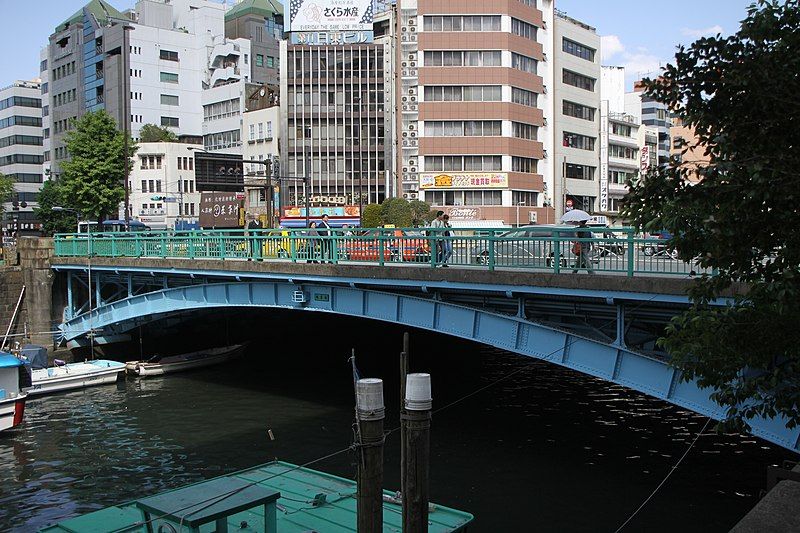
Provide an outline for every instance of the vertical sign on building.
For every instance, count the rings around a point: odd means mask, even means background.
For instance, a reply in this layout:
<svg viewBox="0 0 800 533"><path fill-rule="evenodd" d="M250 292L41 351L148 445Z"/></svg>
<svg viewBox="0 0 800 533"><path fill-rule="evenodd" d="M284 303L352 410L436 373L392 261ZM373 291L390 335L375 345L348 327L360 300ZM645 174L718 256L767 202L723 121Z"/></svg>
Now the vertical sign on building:
<svg viewBox="0 0 800 533"><path fill-rule="evenodd" d="M642 175L647 173L650 167L650 155L649 150L651 149L646 145L641 148L640 157L640 172Z"/></svg>
<svg viewBox="0 0 800 533"><path fill-rule="evenodd" d="M600 192L599 196L600 204L600 211L605 212L608 210L608 202L609 196L608 192L609 186L608 166L609 142L609 101L604 99L601 103L600 128Z"/></svg>

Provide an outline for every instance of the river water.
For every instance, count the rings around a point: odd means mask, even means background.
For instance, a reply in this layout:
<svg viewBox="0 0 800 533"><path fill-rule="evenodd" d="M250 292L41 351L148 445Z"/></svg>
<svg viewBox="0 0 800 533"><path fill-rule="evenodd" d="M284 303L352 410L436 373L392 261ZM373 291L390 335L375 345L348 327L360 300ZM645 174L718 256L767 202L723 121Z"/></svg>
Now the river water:
<svg viewBox="0 0 800 533"><path fill-rule="evenodd" d="M198 317L192 330L171 325L168 332L156 327L145 334L145 351L178 349L177 345L225 343L225 336L252 340L245 357L230 365L159 378L136 380L29 401L24 425L0 436L0 531L32 531L68 517L276 459L303 463L349 446L353 408L352 377L347 359L354 348L362 375L385 378L388 429L398 424L398 354L403 330L390 325L318 314L273 311L223 318ZM571 371L506 352L421 331L412 331L412 370L432 373L434 408L441 408L517 370L516 374L434 415L432 429L431 498L436 502L469 511L478 517L473 531L615 531L662 480L706 422L704 418L634 392ZM726 531L753 506L764 483L766 466L793 455L753 437L712 434L713 423L660 491L630 523L625 531ZM385 486L393 490L399 486L399 444L397 431L387 439ZM313 467L350 478L354 475L353 456L346 452Z"/></svg>

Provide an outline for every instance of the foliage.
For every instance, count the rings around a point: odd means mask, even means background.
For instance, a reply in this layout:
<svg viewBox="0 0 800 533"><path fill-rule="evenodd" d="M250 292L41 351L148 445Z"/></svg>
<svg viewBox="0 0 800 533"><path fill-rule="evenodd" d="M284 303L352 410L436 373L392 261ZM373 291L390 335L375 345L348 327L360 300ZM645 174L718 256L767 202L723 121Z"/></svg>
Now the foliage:
<svg viewBox="0 0 800 533"><path fill-rule="evenodd" d="M4 209L2 203L10 201L10 200L14 191L14 182L11 177L5 175L0 172L0 214L2 214Z"/></svg>
<svg viewBox="0 0 800 533"><path fill-rule="evenodd" d="M435 213L432 213L430 206L425 202L418 200L413 200L409 202L412 210L412 223L414 227L426 225L435 217ZM426 218L431 215L430 219Z"/></svg>
<svg viewBox="0 0 800 533"><path fill-rule="evenodd" d="M666 104L685 124L695 129L699 146L711 159L697 168L702 181L692 186L685 180L694 162L672 160L671 164L633 183L622 214L649 231L664 228L676 235L671 243L684 260L698 260L702 266L717 270L717 277L699 277L690 292L694 305L689 311L673 319L660 343L670 352L673 364L682 371L683 380L697 379L699 386L716 388L713 398L728 409L725 427L747 427L747 419L757 416L786 416L790 428L800 422L800 233L797 229L800 155L797 119L800 114L800 53L800 7L797 0L783 2L762 0L750 7L738 33L728 37L707 37L677 51L674 65L668 65L659 79L645 81L647 94ZM707 305L711 299L726 294L726 290L738 293L730 306L720 308Z"/></svg>
<svg viewBox="0 0 800 533"><path fill-rule="evenodd" d="M403 198L394 197L392 198L386 198L381 205L381 218L384 224L390 224L400 228L412 227L413 215L413 211L411 206L408 201Z"/></svg>
<svg viewBox="0 0 800 533"><path fill-rule="evenodd" d="M141 142L177 142L178 140L177 136L170 129L152 124L145 124L140 128L139 137Z"/></svg>
<svg viewBox="0 0 800 533"><path fill-rule="evenodd" d="M38 207L34 209L34 214L36 218L42 222L45 234L50 235L61 232L72 232L77 231L76 222L76 214L71 212L60 212L51 210L53 206L67 207L73 209L63 188L59 181L49 180L44 182L38 198Z"/></svg>
<svg viewBox="0 0 800 533"><path fill-rule="evenodd" d="M71 158L61 164L62 170L61 184L66 198L71 199L71 205L82 213L84 217L101 220L107 215L118 211L120 202L124 199L124 178L125 174L124 135L118 130L114 119L103 110L95 112L89 112L75 122L75 128L66 135L66 145ZM129 155L133 155L136 150L135 144L129 138Z"/></svg>
<svg viewBox="0 0 800 533"><path fill-rule="evenodd" d="M369 204L364 206L361 219L361 226L367 228L373 228L380 227L382 224L380 216L380 204Z"/></svg>

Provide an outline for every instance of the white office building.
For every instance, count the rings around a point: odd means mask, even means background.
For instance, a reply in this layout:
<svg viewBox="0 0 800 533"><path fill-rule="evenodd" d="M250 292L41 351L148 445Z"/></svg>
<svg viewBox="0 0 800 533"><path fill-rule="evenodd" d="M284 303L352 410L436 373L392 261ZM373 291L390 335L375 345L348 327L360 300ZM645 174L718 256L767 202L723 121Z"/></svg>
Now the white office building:
<svg viewBox="0 0 800 533"><path fill-rule="evenodd" d="M198 221L200 196L195 184L194 151L202 149L201 145L181 143L155 142L157 143L140 143L131 170L129 186L132 209L132 218L140 221L153 229L173 229L178 221L193 223Z"/></svg>
<svg viewBox="0 0 800 533"><path fill-rule="evenodd" d="M43 173L42 101L40 83L36 81L17 81L6 87L0 88L0 172L14 180L14 195L12 199L17 205L8 202L3 204L6 221L3 225L10 230L36 230L33 212L43 181Z"/></svg>

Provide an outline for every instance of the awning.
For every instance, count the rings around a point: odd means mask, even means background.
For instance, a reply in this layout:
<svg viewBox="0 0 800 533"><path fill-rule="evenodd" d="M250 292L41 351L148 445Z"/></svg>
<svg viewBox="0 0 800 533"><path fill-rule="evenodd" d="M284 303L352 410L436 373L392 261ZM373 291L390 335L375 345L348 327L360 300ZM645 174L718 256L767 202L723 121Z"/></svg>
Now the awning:
<svg viewBox="0 0 800 533"><path fill-rule="evenodd" d="M450 225L454 228L496 228L500 229L510 227L505 224L503 220L454 220L450 219Z"/></svg>

